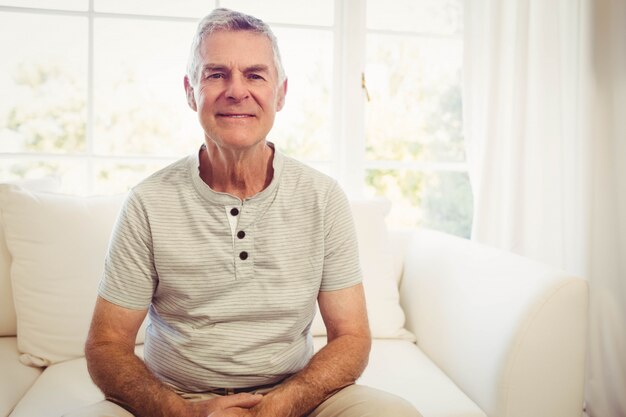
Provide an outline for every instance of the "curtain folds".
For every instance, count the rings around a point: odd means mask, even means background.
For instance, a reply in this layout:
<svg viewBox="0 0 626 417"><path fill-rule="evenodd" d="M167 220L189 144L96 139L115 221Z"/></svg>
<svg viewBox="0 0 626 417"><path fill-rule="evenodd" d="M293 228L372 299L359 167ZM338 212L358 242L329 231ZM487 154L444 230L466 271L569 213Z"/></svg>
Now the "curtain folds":
<svg viewBox="0 0 626 417"><path fill-rule="evenodd" d="M592 417L626 417L626 260L626 0L465 0L464 122L470 177L474 193L473 239L546 262L588 279L590 286L590 314L588 376L586 383L587 412Z"/></svg>

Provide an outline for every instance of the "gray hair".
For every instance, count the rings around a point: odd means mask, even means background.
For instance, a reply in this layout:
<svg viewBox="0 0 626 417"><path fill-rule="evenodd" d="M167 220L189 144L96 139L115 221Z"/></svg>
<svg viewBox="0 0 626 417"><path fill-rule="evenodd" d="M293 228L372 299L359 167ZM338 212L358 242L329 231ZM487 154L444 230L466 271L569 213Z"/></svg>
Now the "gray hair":
<svg viewBox="0 0 626 417"><path fill-rule="evenodd" d="M285 80L286 76L284 71L278 46L277 40L270 27L263 21L255 17L239 12L223 8L219 8L214 10L200 21L193 39L187 65L187 75L192 86L196 86L199 80L199 66L201 61L200 50L200 46L204 37L216 31L248 31L264 35L270 40L273 53L274 65L277 71L279 84Z"/></svg>

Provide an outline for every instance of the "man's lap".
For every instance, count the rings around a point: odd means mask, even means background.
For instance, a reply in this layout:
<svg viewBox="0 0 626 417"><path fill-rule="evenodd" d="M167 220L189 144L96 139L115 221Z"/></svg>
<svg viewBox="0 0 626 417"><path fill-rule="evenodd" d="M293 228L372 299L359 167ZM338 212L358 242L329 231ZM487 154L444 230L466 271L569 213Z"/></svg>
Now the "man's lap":
<svg viewBox="0 0 626 417"><path fill-rule="evenodd" d="M357 384L349 386L339 391L318 406L308 417L385 417L389 416L400 417L422 417L409 402L393 394L373 388ZM90 405L65 415L64 417L134 417L130 412L110 401L103 401L96 404ZM191 400L205 400L217 396L211 393L193 395Z"/></svg>

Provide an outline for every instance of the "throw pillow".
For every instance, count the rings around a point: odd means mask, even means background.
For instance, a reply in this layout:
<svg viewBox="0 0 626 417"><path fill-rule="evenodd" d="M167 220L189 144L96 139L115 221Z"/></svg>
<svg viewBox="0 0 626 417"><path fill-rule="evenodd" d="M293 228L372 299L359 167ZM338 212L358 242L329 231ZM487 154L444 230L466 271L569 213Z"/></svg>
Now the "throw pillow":
<svg viewBox="0 0 626 417"><path fill-rule="evenodd" d="M103 271L103 263L111 231L124 196L104 197L75 197L53 194L30 192L17 186L1 185L0 197L7 247L12 256L11 277L17 319L18 345L23 363L35 366L45 366L58 362L82 356L85 342L97 293L97 287Z"/></svg>
<svg viewBox="0 0 626 417"><path fill-rule="evenodd" d="M15 336L17 331L15 309L12 294L12 288L10 278L10 271L11 257L6 246L2 216L2 205L0 205L0 336ZM54 191L58 189L59 183L55 178L42 178L38 179L21 180L10 183L35 191Z"/></svg>

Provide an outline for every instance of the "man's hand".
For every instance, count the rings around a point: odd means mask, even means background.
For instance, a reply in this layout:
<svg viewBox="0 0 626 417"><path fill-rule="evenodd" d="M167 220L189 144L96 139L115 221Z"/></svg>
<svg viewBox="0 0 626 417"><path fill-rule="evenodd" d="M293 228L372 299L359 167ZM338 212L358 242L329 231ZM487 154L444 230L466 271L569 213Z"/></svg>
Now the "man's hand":
<svg viewBox="0 0 626 417"><path fill-rule="evenodd" d="M250 408L254 407L262 400L263 396L256 394L241 393L232 395L218 397L207 400L199 401L190 401L187 403L188 411L184 416L195 417L230 417L251 416Z"/></svg>

